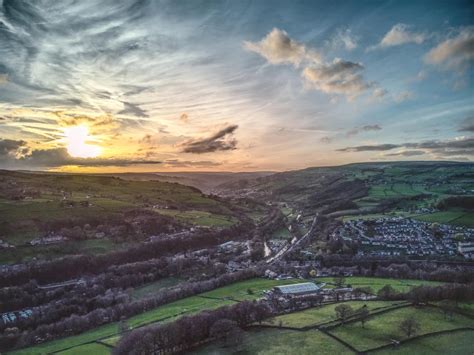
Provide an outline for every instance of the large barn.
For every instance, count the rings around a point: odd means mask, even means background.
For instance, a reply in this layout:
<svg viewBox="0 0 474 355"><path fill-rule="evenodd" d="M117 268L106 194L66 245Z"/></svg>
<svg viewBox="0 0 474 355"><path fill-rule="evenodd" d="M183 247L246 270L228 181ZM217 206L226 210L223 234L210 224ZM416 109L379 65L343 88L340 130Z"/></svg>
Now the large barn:
<svg viewBox="0 0 474 355"><path fill-rule="evenodd" d="M314 283L310 282L306 282L304 283L292 284L288 285L276 286L273 288L275 295L290 296L295 296L311 294L317 293L322 289Z"/></svg>

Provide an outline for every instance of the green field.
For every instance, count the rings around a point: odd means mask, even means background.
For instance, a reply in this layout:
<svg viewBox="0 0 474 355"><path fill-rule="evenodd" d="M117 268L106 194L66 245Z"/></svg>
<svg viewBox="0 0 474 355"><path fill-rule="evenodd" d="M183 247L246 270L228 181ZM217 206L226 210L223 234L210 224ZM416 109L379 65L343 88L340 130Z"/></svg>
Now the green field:
<svg viewBox="0 0 474 355"><path fill-rule="evenodd" d="M474 327L474 320L456 313L453 320L447 320L439 309L430 307L424 308L418 308L410 307L395 310L369 318L365 325L364 329L359 322L351 323L336 328L330 332L338 337L343 339L360 351L364 351L373 348L390 343L392 339L400 340L405 338L398 327L403 320L409 317L414 317L420 324L420 330L418 335L451 329L466 327Z"/></svg>
<svg viewBox="0 0 474 355"><path fill-rule="evenodd" d="M412 341L412 342L402 345L398 348L381 350L373 353L377 355L410 355L414 354L421 355L443 355L447 354L454 355L467 355L473 353L473 345L474 331L468 331L462 331L454 333L437 335Z"/></svg>
<svg viewBox="0 0 474 355"><path fill-rule="evenodd" d="M192 354L207 355L246 354L271 355L282 354L289 355L293 354L310 355L316 354L325 355L344 355L353 354L353 352L320 331L314 330L303 332L288 330L267 329L259 331L253 331L245 332L242 340L236 346L230 347L226 346L223 342L215 342L203 347L193 350Z"/></svg>
<svg viewBox="0 0 474 355"><path fill-rule="evenodd" d="M335 308L339 303L335 304L332 304L321 307L313 308L299 312L292 313L275 317L266 322L269 324L280 325L290 327L299 328L317 325L336 320ZM367 304L369 311L372 311L380 308L389 307L404 303L402 302L373 301L349 301L344 303L351 306L354 309L358 309Z"/></svg>
<svg viewBox="0 0 474 355"><path fill-rule="evenodd" d="M449 224L470 227L474 227L474 212L461 211L457 210L450 211L446 211L436 212L429 214L414 216L412 218L422 221L432 223Z"/></svg>
<svg viewBox="0 0 474 355"><path fill-rule="evenodd" d="M165 209L155 209L155 211L161 214L170 216L174 217L180 221L187 223L190 223L201 226L214 227L227 227L234 224L238 221L231 216L227 216L216 214L211 213L204 211L195 210L185 211L181 211Z"/></svg>
<svg viewBox="0 0 474 355"><path fill-rule="evenodd" d="M233 304L237 301L257 299L262 296L264 290L270 289L274 286L302 282L296 279L279 281L261 278L257 278L235 283L215 290L173 302L128 319L127 323L132 329L152 323L172 321L183 315L188 315L208 309L212 309L225 305ZM357 345L357 339L351 339L351 334L356 333L367 338L368 347L383 342L385 333L395 337L397 333L396 323L407 314L416 314L422 324L422 332L431 332L435 329L450 329L468 325L474 326L472 319L456 315L453 321L447 321L437 309L417 309L410 307L375 316L366 323L366 332L361 329L360 323L350 323L331 331L346 337ZM337 353L344 353L346 349L326 335L316 330L302 332L272 329L261 331L252 331L244 334L244 340L238 347L245 353L262 353L285 354L288 349L301 349L300 354L310 354L316 343L322 354ZM41 354L66 350L62 353L71 354L92 353L96 350L98 354L107 353L108 349L104 344L94 344L96 340L114 347L120 337L117 323L105 325L82 334L53 341L17 351L11 354ZM297 327L319 324L335 320L334 304L277 317L267 324L278 325L281 319L283 325ZM406 290L410 287L421 284L439 284L414 280L399 280L379 278L349 277L345 280L354 286L371 286L375 291L388 284L399 290ZM150 284L135 290L135 297L141 297L180 280L174 279L166 279L159 282ZM355 309L367 304L371 312L381 311L381 307L390 307L400 302L372 301L347 301ZM198 351L202 354L225 354L231 350L225 348L225 344L214 343ZM331 282L333 278L319 278L315 281ZM468 310L472 308L469 304L460 306ZM275 334L274 338L268 338L269 334ZM379 328L383 329L383 333L377 332Z"/></svg>

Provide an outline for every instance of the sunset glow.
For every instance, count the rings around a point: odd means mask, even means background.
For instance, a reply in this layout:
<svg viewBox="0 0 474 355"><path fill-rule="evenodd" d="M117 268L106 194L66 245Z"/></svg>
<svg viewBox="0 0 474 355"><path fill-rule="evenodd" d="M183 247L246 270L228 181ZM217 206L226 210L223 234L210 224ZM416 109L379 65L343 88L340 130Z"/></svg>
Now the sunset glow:
<svg viewBox="0 0 474 355"><path fill-rule="evenodd" d="M87 127L83 126L75 126L64 129L64 133L67 144L67 150L69 154L73 157L82 158L94 158L98 157L101 153L101 148L96 145L86 143L92 139L89 135Z"/></svg>

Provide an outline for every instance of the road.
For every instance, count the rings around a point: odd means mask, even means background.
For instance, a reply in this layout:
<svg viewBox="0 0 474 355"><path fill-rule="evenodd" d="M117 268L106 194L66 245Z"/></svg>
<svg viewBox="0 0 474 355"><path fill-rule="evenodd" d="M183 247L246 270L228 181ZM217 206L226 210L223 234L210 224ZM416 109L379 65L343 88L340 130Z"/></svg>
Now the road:
<svg viewBox="0 0 474 355"><path fill-rule="evenodd" d="M294 250L294 248L298 246L311 235L317 223L317 219L318 215L316 215L313 219L313 221L311 227L308 232L294 243L292 244L287 244L282 248L273 256L272 256L265 261L267 264L271 264L276 261L278 260L293 250Z"/></svg>

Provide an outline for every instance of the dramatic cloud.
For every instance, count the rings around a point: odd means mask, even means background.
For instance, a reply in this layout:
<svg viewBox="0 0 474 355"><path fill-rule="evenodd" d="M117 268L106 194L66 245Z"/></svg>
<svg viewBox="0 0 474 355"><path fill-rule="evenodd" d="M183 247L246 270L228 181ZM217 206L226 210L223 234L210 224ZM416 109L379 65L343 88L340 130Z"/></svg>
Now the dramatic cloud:
<svg viewBox="0 0 474 355"><path fill-rule="evenodd" d="M329 42L330 47L334 49L341 48L343 48L349 51L354 50L358 45L358 37L357 37L352 34L350 29L346 29L346 30L339 29Z"/></svg>
<svg viewBox="0 0 474 355"><path fill-rule="evenodd" d="M446 40L429 51L424 58L426 63L442 67L443 68L452 69L460 71L465 71L474 59L474 25L461 30L457 36Z"/></svg>
<svg viewBox="0 0 474 355"><path fill-rule="evenodd" d="M141 109L138 105L127 102L123 102L124 107L125 108L117 113L120 114L128 114L133 115L139 117L149 117L145 110Z"/></svg>
<svg viewBox="0 0 474 355"><path fill-rule="evenodd" d="M321 58L320 54L313 49L309 49L304 45L290 38L286 31L275 28L269 33L259 42L244 41L244 48L248 50L259 54L273 64L292 64L298 67L301 62L306 60L320 62Z"/></svg>
<svg viewBox="0 0 474 355"><path fill-rule="evenodd" d="M442 141L436 140L428 141L417 143L389 144L371 145L366 145L342 148L337 150L344 152L355 152L378 151L386 151L398 148L402 149L422 151L426 154L434 154L438 156L454 156L452 155L461 156L474 156L474 137L469 137L467 138L462 138ZM401 155L397 153L393 153L396 155Z"/></svg>
<svg viewBox="0 0 474 355"><path fill-rule="evenodd" d="M341 94L345 95L349 98L355 98L374 84L365 82L361 73L364 69L362 64L343 60L338 58L336 58L332 63L316 67L308 67L303 72L303 76L313 88L329 94Z"/></svg>
<svg viewBox="0 0 474 355"><path fill-rule="evenodd" d="M90 167L99 166L125 166L147 164L160 164L162 161L140 160L133 159L101 158L75 158L70 156L65 148L53 148L51 149L41 149L33 150L28 154L18 158L9 157L9 159L3 162L10 166L19 167L25 166L30 167L40 167L51 168L71 165L76 166Z"/></svg>
<svg viewBox="0 0 474 355"><path fill-rule="evenodd" d="M388 47L401 45L411 43L421 44L427 39L427 35L423 33L414 32L409 29L412 27L405 24L399 23L392 27L390 31L385 35L378 46L381 47Z"/></svg>
<svg viewBox="0 0 474 355"><path fill-rule="evenodd" d="M219 131L210 137L209 138L190 140L183 143L183 148L182 152L187 153L192 153L199 154L212 152L217 151L221 151L232 150L236 149L237 141L233 136L234 131L238 128L238 125L231 125Z"/></svg>
<svg viewBox="0 0 474 355"><path fill-rule="evenodd" d="M22 140L0 139L0 159L8 157L12 157L12 158L25 153L27 151L26 142Z"/></svg>
<svg viewBox="0 0 474 355"><path fill-rule="evenodd" d="M465 132L469 132L474 133L474 116L470 116L472 117L468 117L462 121L461 126L458 131Z"/></svg>

